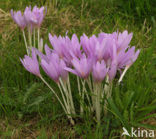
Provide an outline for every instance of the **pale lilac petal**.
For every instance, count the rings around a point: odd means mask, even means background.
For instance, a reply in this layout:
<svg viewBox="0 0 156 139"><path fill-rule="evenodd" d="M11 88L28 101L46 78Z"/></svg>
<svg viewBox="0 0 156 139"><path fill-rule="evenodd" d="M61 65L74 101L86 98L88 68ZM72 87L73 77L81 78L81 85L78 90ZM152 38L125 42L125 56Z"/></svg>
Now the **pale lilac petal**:
<svg viewBox="0 0 156 139"><path fill-rule="evenodd" d="M20 60L23 65L25 68L27 70L37 76L40 76L39 64L38 63L35 52L33 52L32 55L33 55L32 58L26 55L25 54L23 61L21 58Z"/></svg>
<svg viewBox="0 0 156 139"><path fill-rule="evenodd" d="M41 60L41 65L46 74L53 80L56 82L58 82L59 78L58 72L56 70L52 64L48 64L45 60Z"/></svg>
<svg viewBox="0 0 156 139"><path fill-rule="evenodd" d="M80 74L79 74L74 70L70 68L67 67L63 68L67 71L72 73L78 76L80 76Z"/></svg>
<svg viewBox="0 0 156 139"><path fill-rule="evenodd" d="M106 67L106 65L103 59L100 64L99 60L93 67L93 73L92 71L93 78L95 82L99 82L103 81L108 71Z"/></svg>
<svg viewBox="0 0 156 139"><path fill-rule="evenodd" d="M68 73L65 69L66 65L64 61L62 60L60 60L60 75L63 80L67 80L68 74Z"/></svg>

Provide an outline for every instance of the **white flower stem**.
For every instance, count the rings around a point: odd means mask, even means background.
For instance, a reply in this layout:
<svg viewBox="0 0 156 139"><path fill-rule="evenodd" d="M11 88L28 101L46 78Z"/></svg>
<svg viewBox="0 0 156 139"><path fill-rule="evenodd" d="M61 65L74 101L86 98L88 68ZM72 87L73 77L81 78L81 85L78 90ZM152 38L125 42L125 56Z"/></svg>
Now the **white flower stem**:
<svg viewBox="0 0 156 139"><path fill-rule="evenodd" d="M77 80L78 86L79 96L81 97L80 100L80 114L83 115L83 109L82 104L83 106L82 101L82 95L80 85L80 81L78 76L77 75Z"/></svg>
<svg viewBox="0 0 156 139"><path fill-rule="evenodd" d="M93 89L91 97L92 99L93 110L97 111L96 110L96 84L97 83L93 82Z"/></svg>
<svg viewBox="0 0 156 139"><path fill-rule="evenodd" d="M70 104L67 104L64 94L61 87L59 83L57 84L59 88L64 102L67 112L67 114L70 114L69 105Z"/></svg>
<svg viewBox="0 0 156 139"><path fill-rule="evenodd" d="M71 90L67 88L69 88L68 85L69 87L68 82L64 84L61 78L60 81L60 82L63 89L65 93L67 99L67 103L69 107L70 111L70 114L75 114L75 110L72 97L71 94Z"/></svg>
<svg viewBox="0 0 156 139"><path fill-rule="evenodd" d="M57 94L55 92L51 87L45 80L41 75L40 78L48 87L54 94L60 103L62 107L65 112L66 114L67 112L62 102L59 98Z"/></svg>
<svg viewBox="0 0 156 139"><path fill-rule="evenodd" d="M129 68L129 66L126 66L118 81L119 85L122 80L125 74Z"/></svg>
<svg viewBox="0 0 156 139"><path fill-rule="evenodd" d="M59 88L61 88L61 87L62 86L63 90L62 92L62 88L61 91L63 97L64 96L63 91L64 91L64 92L66 96L66 100L64 97L64 102L66 103L66 106L68 110L68 114L67 115L70 120L71 124L74 125L74 122L71 116L71 114L76 114L74 113L73 112L73 108L70 107L73 107L69 104L71 104L70 100L69 96L70 98L70 95L67 89L62 81L62 79L60 79L60 83L61 85Z"/></svg>
<svg viewBox="0 0 156 139"><path fill-rule="evenodd" d="M72 96L70 83L69 76L68 77L67 85L69 92L70 96L70 100L72 108L72 113L75 114L75 109Z"/></svg>
<svg viewBox="0 0 156 139"><path fill-rule="evenodd" d="M25 34L24 30L22 30L24 39L26 50L26 51L29 57L29 55L28 47Z"/></svg>
<svg viewBox="0 0 156 139"><path fill-rule="evenodd" d="M77 80L78 86L79 96L81 93L80 84L79 77L77 75Z"/></svg>
<svg viewBox="0 0 156 139"><path fill-rule="evenodd" d="M29 41L29 45L32 49L32 38L31 33L31 29L32 28L28 27L28 33Z"/></svg>
<svg viewBox="0 0 156 139"><path fill-rule="evenodd" d="M84 81L81 79L80 79L82 83L82 90L81 94L82 104L81 102L82 106L80 110L81 114L85 113L84 112L84 108L83 110L84 104L84 93L86 92L85 83L85 79Z"/></svg>
<svg viewBox="0 0 156 139"><path fill-rule="evenodd" d="M88 85L91 92L93 92L92 81L91 80L91 76L89 76L89 78L87 80Z"/></svg>
<svg viewBox="0 0 156 139"><path fill-rule="evenodd" d="M93 95L94 91L93 93L93 87L91 77L90 75L88 79L87 78L87 83L89 88L91 92L91 100L88 95L87 93L87 98L90 105L90 109L93 113L94 108L94 104L93 99L94 96ZM92 102L92 103L91 104L91 102Z"/></svg>
<svg viewBox="0 0 156 139"><path fill-rule="evenodd" d="M61 79L60 77L60 80L59 80L65 94L68 106L70 107L69 98L68 90L67 89Z"/></svg>
<svg viewBox="0 0 156 139"><path fill-rule="evenodd" d="M34 39L33 37L34 45L35 48L36 46L35 47L36 43L35 45L36 38L35 40L35 35L36 31L35 33L35 27L33 31L33 35Z"/></svg>
<svg viewBox="0 0 156 139"><path fill-rule="evenodd" d="M39 47L40 43L40 28L38 28L37 32L38 30L38 50L40 46Z"/></svg>
<svg viewBox="0 0 156 139"><path fill-rule="evenodd" d="M81 80L82 82L83 88L83 94L85 94L89 104L89 107L87 107L91 110L89 111L93 111L93 108L91 104L91 101L88 94L85 84L87 82L88 83L89 81L90 83L88 84L89 87L89 84L90 84L89 90L90 89L92 92L92 88L90 88L91 87L91 80L90 81L87 79L88 80L83 80L85 81Z"/></svg>
<svg viewBox="0 0 156 139"><path fill-rule="evenodd" d="M54 94L60 103L67 116L70 121L70 122L73 126L75 123L71 116L72 115L68 115L71 113L68 112L68 108L66 111L66 109L62 102L58 96L48 83L46 82L44 78L40 75L40 78L48 87Z"/></svg>
<svg viewBox="0 0 156 139"><path fill-rule="evenodd" d="M106 83L104 87L104 91L106 96L106 99L110 98L112 93L112 83L113 82L109 81L109 77L107 75L106 79ZM104 107L104 112L106 116L107 114L107 100L105 100Z"/></svg>
<svg viewBox="0 0 156 139"><path fill-rule="evenodd" d="M94 89L96 96L95 103L96 117L98 123L100 124L101 118L101 108L100 104L101 98L101 83L96 83L95 86L95 91Z"/></svg>

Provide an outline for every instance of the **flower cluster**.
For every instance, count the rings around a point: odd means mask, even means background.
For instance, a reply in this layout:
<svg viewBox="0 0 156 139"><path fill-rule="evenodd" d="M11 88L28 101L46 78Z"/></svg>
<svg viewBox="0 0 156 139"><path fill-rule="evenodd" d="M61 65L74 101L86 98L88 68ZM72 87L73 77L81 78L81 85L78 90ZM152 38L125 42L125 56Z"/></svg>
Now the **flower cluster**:
<svg viewBox="0 0 156 139"><path fill-rule="evenodd" d="M125 31L121 33L115 32L111 34L101 33L97 37L94 35L90 37L85 35L81 36L79 41L78 37L74 33L71 39L66 35L65 37L59 36L60 37L49 35L49 40L53 48L52 49L45 45L45 54L34 48L32 50L32 59L26 55L22 62L25 68L30 72L40 77L40 71L38 70L39 64L36 64L36 58L34 55L34 53L40 57L40 64L43 69L48 76L58 84L60 84L61 79L66 83L68 79L68 72L75 74L79 78L85 80L81 80L83 90L87 92L85 82L87 82L90 88L93 92L95 96L90 101L90 96L88 101L93 105L91 109L96 111L97 115L97 119L100 120L99 114L102 110L99 110L100 106L100 102L104 95L108 96L107 95L111 93L108 85L103 86L102 82L105 81L109 84L112 84L113 79L116 77L117 71L120 71L120 73L128 68L134 63L138 56L140 51L138 49L135 53L135 47L130 47L129 44L132 38L132 33L128 34L129 32ZM84 96L81 89L79 89L79 93L81 97ZM97 101L96 97L100 92L100 94ZM104 94L102 94L103 90L105 90ZM123 79L123 74L121 74L121 75ZM91 79L89 82L89 77ZM125 70L123 73L125 74ZM107 82L106 80L107 77Z"/></svg>
<svg viewBox="0 0 156 139"><path fill-rule="evenodd" d="M39 8L36 6L35 5L31 11L31 7L29 6L30 7L26 7L23 16L21 11L13 12L15 11L11 10L11 15L13 19L18 25L22 30L27 26L27 27L31 27L31 29L35 28L39 28L41 25L43 20L46 13L46 12L44 13L45 8L43 7Z"/></svg>
<svg viewBox="0 0 156 139"><path fill-rule="evenodd" d="M112 34L100 33L97 38L95 35L88 37L84 34L84 35L80 37L80 42L76 35L74 34L71 39L67 36L64 37L60 36L59 37L50 35L49 33L49 39L53 49L50 49L46 44L45 46L45 50L46 54L41 53L41 52L36 49L36 54L40 55L41 61L41 65L44 70L54 81L59 81L57 80L61 77L66 78L66 71L71 72L76 75L82 78L87 79L91 73L95 82L102 82L105 78L106 75L108 75L110 82L114 79L117 72L118 71L122 72L121 71L127 67L129 67L134 63L137 58L140 51L140 50L135 51L135 46L131 47L129 45L130 42L132 37L132 34L128 34L128 33L129 32L125 31L123 33L119 33L115 32Z"/></svg>
<svg viewBox="0 0 156 139"><path fill-rule="evenodd" d="M97 35L93 35L90 37L84 34L79 39L76 34L73 34L71 38L66 34L66 36L58 36L49 34L49 40L51 45L50 49L46 43L44 50L46 54L42 53L43 43L43 39L40 40L39 29L45 15L44 11L45 9L44 7L38 8L35 6L31 11L31 7L26 7L23 16L20 11L16 12L11 11L12 16L15 22L19 25L23 32L24 39L28 55L25 55L24 60L20 59L22 63L26 70L39 77L50 89L54 94L60 103L67 116L72 124L74 124L73 116L79 112L82 116L84 113L84 105L91 114L96 113L96 118L99 123L100 121L101 115L107 115L107 99L111 97L113 81L117 74L120 73L120 77L118 83L121 82L126 72L129 68L136 60L140 52L140 50L135 51L135 46L130 47L130 43L133 34L125 30L124 32L114 32L110 34L102 32ZM70 82L70 73L71 73L77 76L77 88L79 90L73 93L79 93L80 99L78 100L80 108L80 111L76 111L75 108L74 100ZM43 70L57 85L60 91L61 98L58 94L46 81L43 77L40 72L40 65ZM29 48L28 48L24 30L27 25L28 29ZM36 44L35 33L35 29L39 30L38 31L38 49L35 48ZM32 30L34 30L33 37L32 36ZM34 42L32 46L32 44L32 37ZM104 100L104 104L100 102ZM30 47L31 53L29 51L28 51Z"/></svg>
<svg viewBox="0 0 156 139"><path fill-rule="evenodd" d="M36 42L35 44L36 40L36 31L34 30L37 30L38 38L37 36L38 42L38 48L41 52L42 50L42 43L41 45L42 39L40 41L40 28L44 18L46 14L46 10L45 7L38 8L37 6L34 6L32 10L31 11L31 6L27 7L26 7L24 12L23 15L21 11L13 12L15 11L11 10L11 15L14 21L21 29L22 30L25 43L27 54L30 55L30 51L33 45L35 48ZM26 38L25 32L24 30L27 26L28 32L28 37ZM29 40L29 44L27 43L27 39Z"/></svg>
<svg viewBox="0 0 156 139"><path fill-rule="evenodd" d="M114 78L117 72L117 70L121 71L126 67L130 67L137 58L140 51L135 52L135 47L130 47L129 44L132 38L132 33L128 34L128 33L129 32L125 31L122 33L113 32L112 34L100 33L97 38L95 35L88 37L84 34L84 35L80 37L80 42L79 40L75 34L73 35L71 39L67 36L63 37L61 36L57 37L50 34L49 35L49 39L51 44L53 48L53 50L51 50L51 54L55 54L56 55L62 60L63 60L67 67L64 69L82 78L87 79L90 74L92 74L94 81L97 82L103 81L105 76L108 75L111 82ZM49 54L45 56L46 57L50 56L49 55ZM45 50L46 52L47 50L47 46Z"/></svg>

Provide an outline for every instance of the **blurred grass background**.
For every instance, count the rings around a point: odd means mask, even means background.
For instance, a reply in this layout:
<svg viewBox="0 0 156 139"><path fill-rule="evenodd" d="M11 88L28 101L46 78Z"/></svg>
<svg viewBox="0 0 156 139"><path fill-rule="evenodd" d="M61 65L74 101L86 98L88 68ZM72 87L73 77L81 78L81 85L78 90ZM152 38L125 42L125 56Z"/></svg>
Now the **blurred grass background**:
<svg viewBox="0 0 156 139"><path fill-rule="evenodd" d="M36 138L40 139L53 138L120 138L123 126L130 126L149 128L155 129L156 121L156 70L156 20L156 5L155 0L74 0L1 0L0 3L0 138ZM20 63L19 57L23 57L26 52L21 32L12 20L10 14L11 9L23 11L28 5L47 6L47 14L41 28L42 36L44 43L48 43L48 33L64 35L67 30L70 37L74 32L80 37L84 32L88 35L97 34L102 31L104 32L111 33L117 30L122 31L126 29L134 34L131 44L141 49L141 53L136 63L130 68L125 77L122 86L114 86L113 93L113 99L109 100L110 108L109 106L110 113L108 117L104 117L103 120L104 124L99 127L96 126L95 122L88 117L78 120L74 127L70 126L60 106L54 96L50 92L48 88L37 78L26 71ZM57 89L51 80L47 78L53 87ZM72 84L74 86L74 78Z"/></svg>

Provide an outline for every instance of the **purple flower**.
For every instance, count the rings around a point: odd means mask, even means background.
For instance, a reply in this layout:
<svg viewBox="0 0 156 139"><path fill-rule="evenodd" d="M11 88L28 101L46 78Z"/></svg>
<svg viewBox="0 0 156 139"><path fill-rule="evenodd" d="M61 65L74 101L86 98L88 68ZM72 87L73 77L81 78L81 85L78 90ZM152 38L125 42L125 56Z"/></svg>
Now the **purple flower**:
<svg viewBox="0 0 156 139"><path fill-rule="evenodd" d="M129 44L132 38L133 34L133 33L128 34L128 32L126 29L125 31L121 33L119 32L120 33L116 32L111 33L113 34L103 33L105 32L99 33L98 38L98 39L101 43L103 40L103 39L108 38L114 39L116 43L117 50L118 52L123 49L124 50L128 48L129 46Z"/></svg>
<svg viewBox="0 0 156 139"><path fill-rule="evenodd" d="M128 48L129 46L129 44L132 38L133 34L133 33L128 34L128 32L126 29L123 33L119 33L118 35L117 44L117 50L118 52L123 49L124 50Z"/></svg>
<svg viewBox="0 0 156 139"><path fill-rule="evenodd" d="M81 50L81 45L80 44L77 36L75 35L77 34L73 34L71 39L69 43L69 45L70 49L69 47L70 54L73 58L74 57L80 58L82 56L81 52L80 48Z"/></svg>
<svg viewBox="0 0 156 139"><path fill-rule="evenodd" d="M32 73L37 76L40 76L40 73L39 66L36 54L34 49L32 47L32 57L30 57L26 55L25 54L23 61L21 58L20 60L27 71L31 72Z"/></svg>
<svg viewBox="0 0 156 139"><path fill-rule="evenodd" d="M28 26L29 25L31 24L31 17L32 19L31 15L32 17L31 12L31 6L27 7L26 6L24 13L24 17Z"/></svg>
<svg viewBox="0 0 156 139"><path fill-rule="evenodd" d="M40 27L45 15L44 10L46 9L43 7L39 8L36 6L35 5L33 9L31 12L31 7L26 7L25 12L24 10L24 14L25 20L26 20L28 25L32 27Z"/></svg>
<svg viewBox="0 0 156 139"><path fill-rule="evenodd" d="M107 67L106 69L106 65L103 59L101 62L101 64L98 60L97 62L94 66L93 64L93 73L92 71L93 78L95 82L99 82L103 81L108 71Z"/></svg>
<svg viewBox="0 0 156 139"><path fill-rule="evenodd" d="M49 48L47 44L45 44L44 49L46 54L44 54L38 50L39 49L34 48L36 53L40 58L46 60L44 61L49 62L50 59L52 54L53 50Z"/></svg>
<svg viewBox="0 0 156 139"><path fill-rule="evenodd" d="M83 50L88 57L92 57L93 56L95 52L95 48L97 41L97 37L94 35L89 38L84 34L82 34L84 35L80 37L80 42L82 46Z"/></svg>
<svg viewBox="0 0 156 139"><path fill-rule="evenodd" d="M111 66L108 68L110 68L108 72L109 80L111 81L115 78L117 71L117 64L116 59L113 59L111 63Z"/></svg>
<svg viewBox="0 0 156 139"><path fill-rule="evenodd" d="M13 12L15 11L11 10L11 15L15 23L18 24L19 28L20 27L23 31L26 26L26 22L24 17L21 12L22 11Z"/></svg>
<svg viewBox="0 0 156 139"><path fill-rule="evenodd" d="M60 76L62 79L66 81L68 76L68 72L65 70L66 66L65 62L61 59L59 65L59 70Z"/></svg>
<svg viewBox="0 0 156 139"><path fill-rule="evenodd" d="M99 33L98 37L98 41L101 42L104 40L102 39L111 38L117 40L117 36L118 38L117 34L118 36L117 32L113 32L112 34L102 32L100 33Z"/></svg>
<svg viewBox="0 0 156 139"><path fill-rule="evenodd" d="M115 44L114 42L111 46L111 47L110 51L111 49L110 54L110 60L111 62L109 66L108 64L109 69L108 73L109 77L109 80L112 81L115 77L117 70L117 49Z"/></svg>
<svg viewBox="0 0 156 139"><path fill-rule="evenodd" d="M63 37L62 36L56 37L58 36L52 36L50 33L49 35L49 39L51 44L54 49L54 53L58 54L60 58L61 58L68 64L66 65L71 65L71 60L75 57L80 58L82 56L81 53L80 47L81 47L78 39L76 35L74 33L71 39L67 36Z"/></svg>
<svg viewBox="0 0 156 139"><path fill-rule="evenodd" d="M113 53L113 48L116 48L115 40L110 36L105 38L100 42L101 41L97 41L97 45L96 43L94 54L95 52L94 56L95 54L96 59L100 61L104 59L106 62L110 60L108 59L112 59Z"/></svg>
<svg viewBox="0 0 156 139"><path fill-rule="evenodd" d="M88 58L87 59L85 55L82 55L84 56L79 59L75 58L72 60L72 64L74 68L74 69L69 68L65 68L67 71L72 72L72 73L77 75L78 76L82 78L87 78L89 75L92 69L93 59Z"/></svg>
<svg viewBox="0 0 156 139"><path fill-rule="evenodd" d="M112 79L116 77L115 76L117 71L118 70L122 71L120 70L122 69L126 66L128 66L132 65L137 58L139 54L140 50L139 49L136 53L135 51L135 47L130 48L129 44L132 38L133 33L128 34L128 31L125 31L122 33L115 32L111 34L103 33L103 32L98 35L98 40L95 51L95 55L97 58L97 60L101 60L104 59L106 63L106 66L109 67L108 75L110 80L114 80Z"/></svg>
<svg viewBox="0 0 156 139"><path fill-rule="evenodd" d="M81 44L84 51L86 55L90 57L94 57L95 59L100 61L104 59L106 61L112 56L110 56L112 52L111 49L112 51L112 45L115 44L116 44L117 33L109 34L104 33L100 33L98 37L97 37L94 35L89 38L84 34L81 38L80 41L81 39Z"/></svg>
<svg viewBox="0 0 156 139"><path fill-rule="evenodd" d="M58 54L60 58L64 58L66 53L67 53L66 43L66 39L65 38L61 36L57 37L56 35L54 36L52 36L49 32L49 40L51 44L54 49L54 52Z"/></svg>
<svg viewBox="0 0 156 139"><path fill-rule="evenodd" d="M31 19L38 22L35 22L38 27L40 27L44 18L44 17L46 13L44 13L45 8L43 6L40 8L39 8L36 6L35 5L32 11L32 14L34 19Z"/></svg>
<svg viewBox="0 0 156 139"><path fill-rule="evenodd" d="M36 49L35 48L36 53L41 59L41 65L43 69L49 77L55 81L56 82L60 81L59 80L59 76L60 77L64 80L66 80L68 75L68 72L65 70L64 69L66 66L65 62L61 59L59 57L56 53L54 53L52 49L49 48L47 44L45 46L45 53L47 54L44 54L38 50Z"/></svg>
<svg viewBox="0 0 156 139"><path fill-rule="evenodd" d="M104 60L106 64L106 66L109 70L108 71L109 79L110 81L113 80L116 74L117 70L117 52L116 41L115 37L111 36L113 35L107 34L101 34L101 36L104 35L104 38L97 42L97 46L96 44L95 48L96 46L95 51L95 55L97 60L99 61Z"/></svg>
<svg viewBox="0 0 156 139"><path fill-rule="evenodd" d="M52 53L50 57L50 59L51 60L47 61L44 59L41 60L41 65L43 69L50 78L56 82L60 82L59 81L60 76L63 80L66 80L68 75L68 73L65 69L66 65L64 61L59 59L59 56L57 54L53 53Z"/></svg>
<svg viewBox="0 0 156 139"><path fill-rule="evenodd" d="M118 59L117 57L118 63L118 68L121 69L122 69L126 66L131 66L136 60L140 52L140 50L137 50L135 53L135 47L134 46L130 48L125 52L124 50L119 52L118 55Z"/></svg>

